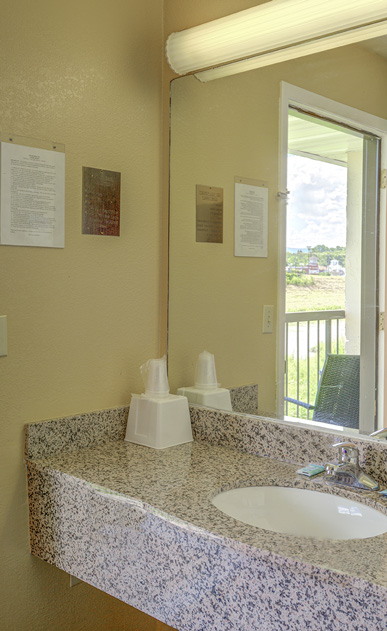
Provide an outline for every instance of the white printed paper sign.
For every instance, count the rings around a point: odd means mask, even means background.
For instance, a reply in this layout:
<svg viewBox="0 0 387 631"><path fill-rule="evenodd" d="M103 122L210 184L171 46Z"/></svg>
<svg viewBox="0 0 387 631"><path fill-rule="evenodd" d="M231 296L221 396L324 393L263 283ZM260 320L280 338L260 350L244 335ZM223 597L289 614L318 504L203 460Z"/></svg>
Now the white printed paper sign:
<svg viewBox="0 0 387 631"><path fill-rule="evenodd" d="M268 257L268 188L257 186L251 184L235 183L235 237L234 252L235 256L254 257Z"/></svg>
<svg viewBox="0 0 387 631"><path fill-rule="evenodd" d="M4 142L1 142L0 244L6 245L33 246L60 248L64 248L65 184L65 153L57 151L42 149Z"/></svg>

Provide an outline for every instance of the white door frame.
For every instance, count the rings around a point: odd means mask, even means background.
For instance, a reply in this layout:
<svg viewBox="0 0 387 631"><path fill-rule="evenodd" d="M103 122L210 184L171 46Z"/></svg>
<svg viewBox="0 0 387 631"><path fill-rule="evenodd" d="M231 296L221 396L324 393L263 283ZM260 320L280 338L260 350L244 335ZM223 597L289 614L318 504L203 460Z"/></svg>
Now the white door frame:
<svg viewBox="0 0 387 631"><path fill-rule="evenodd" d="M381 138L381 169L387 169L387 120L375 116L321 96L285 82L281 82L280 103L279 112L280 116L279 127L279 235L278 299L277 336L277 374L276 405L278 414L282 416L284 409L284 371L285 351L284 347L285 327L285 296L286 288L284 271L286 262L286 202L288 135L288 110L290 105L294 105L341 123L347 124L363 132L368 132ZM386 254L386 189L380 189L380 206L379 229L380 233L379 252L379 307L380 313L385 312ZM378 347L378 429L384 426L384 410L387 409L385 379L385 366L387 358L387 351L384 331L380 331Z"/></svg>

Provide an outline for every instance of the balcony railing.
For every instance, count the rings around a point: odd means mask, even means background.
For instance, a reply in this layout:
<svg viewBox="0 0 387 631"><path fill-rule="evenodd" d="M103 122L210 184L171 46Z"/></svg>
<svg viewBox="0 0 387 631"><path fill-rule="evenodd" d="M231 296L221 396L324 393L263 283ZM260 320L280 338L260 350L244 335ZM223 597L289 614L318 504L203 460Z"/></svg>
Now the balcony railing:
<svg viewBox="0 0 387 631"><path fill-rule="evenodd" d="M310 419L313 413L296 403L300 401L309 404L314 404L316 394L320 376L327 354L345 352L345 310L328 310L326 311L294 312L285 314L285 395L286 399L292 398L294 402L285 401L285 415L293 417Z"/></svg>

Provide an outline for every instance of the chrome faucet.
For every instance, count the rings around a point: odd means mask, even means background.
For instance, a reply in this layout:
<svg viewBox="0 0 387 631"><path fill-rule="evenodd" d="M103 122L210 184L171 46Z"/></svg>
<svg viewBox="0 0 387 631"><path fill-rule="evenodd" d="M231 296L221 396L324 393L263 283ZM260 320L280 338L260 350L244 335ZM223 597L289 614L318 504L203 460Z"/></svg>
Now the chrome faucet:
<svg viewBox="0 0 387 631"><path fill-rule="evenodd" d="M346 486L364 490L378 490L379 484L364 472L360 467L358 461L359 454L358 449L355 444L348 442L338 442L332 446L338 448L338 462L334 464L329 463L325 465L326 480L327 484Z"/></svg>
<svg viewBox="0 0 387 631"><path fill-rule="evenodd" d="M387 428L385 427L383 428L378 430L374 432L369 435L371 437L381 438L386 439L387 437Z"/></svg>

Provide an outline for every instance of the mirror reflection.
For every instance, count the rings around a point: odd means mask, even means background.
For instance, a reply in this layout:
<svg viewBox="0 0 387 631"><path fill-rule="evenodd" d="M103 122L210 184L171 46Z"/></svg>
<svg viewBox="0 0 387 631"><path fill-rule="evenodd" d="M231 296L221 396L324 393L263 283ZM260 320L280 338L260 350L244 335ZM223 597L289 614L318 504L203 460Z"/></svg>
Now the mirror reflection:
<svg viewBox="0 0 387 631"><path fill-rule="evenodd" d="M379 247L384 247L384 231L380 240L380 208L386 199L379 196L379 171L384 149L383 134L371 133L366 115L364 128L358 122L352 126L335 112L322 116L318 98L315 105L291 101L285 118L279 101L284 84L381 119L387 119L387 47L382 39L341 48L206 83L189 76L171 82L169 342L168 367L171 392L181 388L203 390L195 380L199 356L205 350L214 356L219 389L229 390L232 410L281 418L300 418L323 426L331 423L368 433L375 429L374 410L381 409L383 394L377 391L384 341L378 330L379 311L384 309L384 267L379 271ZM231 408L210 397L207 389L204 405Z"/></svg>

